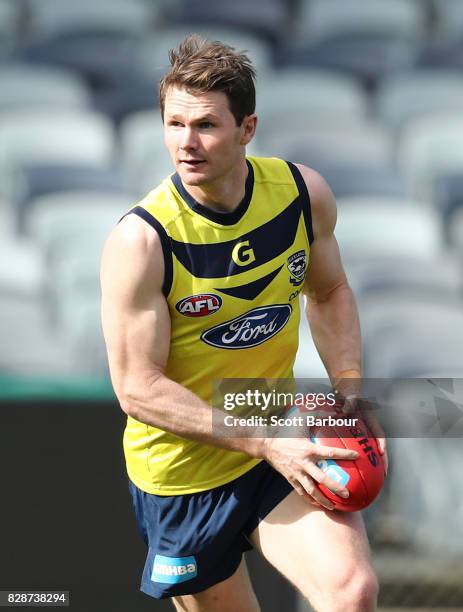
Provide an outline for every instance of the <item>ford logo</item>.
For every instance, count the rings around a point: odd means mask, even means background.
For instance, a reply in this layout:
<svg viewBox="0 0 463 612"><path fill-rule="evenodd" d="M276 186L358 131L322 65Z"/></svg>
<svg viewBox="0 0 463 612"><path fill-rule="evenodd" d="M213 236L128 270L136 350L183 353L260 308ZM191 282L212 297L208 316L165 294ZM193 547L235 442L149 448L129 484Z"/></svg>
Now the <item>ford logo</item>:
<svg viewBox="0 0 463 612"><path fill-rule="evenodd" d="M256 308L232 320L216 326L204 332L201 336L201 340L210 345L215 347L229 349L242 349L254 347L268 340L277 334L287 323L292 311L291 305L285 304Z"/></svg>

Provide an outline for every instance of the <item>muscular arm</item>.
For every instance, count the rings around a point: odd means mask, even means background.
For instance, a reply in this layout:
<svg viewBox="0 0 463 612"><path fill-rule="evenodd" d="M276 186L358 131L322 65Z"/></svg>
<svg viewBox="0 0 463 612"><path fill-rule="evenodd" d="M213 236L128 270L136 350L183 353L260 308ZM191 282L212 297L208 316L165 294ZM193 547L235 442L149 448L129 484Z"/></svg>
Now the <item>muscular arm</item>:
<svg viewBox="0 0 463 612"><path fill-rule="evenodd" d="M333 233L336 221L336 207L333 194L324 180L318 173L304 166L298 166L309 189L311 203L314 240L311 246L309 267L303 292L306 298L306 313L317 350L332 381L345 377L361 377L361 343L359 319L355 299L346 277L341 261L337 242Z"/></svg>
<svg viewBox="0 0 463 612"><path fill-rule="evenodd" d="M212 430L211 407L186 388L165 376L164 372L169 353L170 333L170 317L167 303L162 291L164 264L160 239L155 231L136 215L129 215L121 221L111 234L104 248L101 271L102 301L102 320L113 386L123 411L137 420L183 437L233 450L245 452L252 456L263 456L263 440L255 438L240 438L220 436L220 432Z"/></svg>
<svg viewBox="0 0 463 612"><path fill-rule="evenodd" d="M343 395L361 396L362 363L360 326L356 303L353 293L347 281L340 257L339 250L334 234L336 219L336 206L333 194L324 180L318 173L304 166L298 166L309 190L311 201L314 240L311 246L309 269L303 291L306 298L306 313L316 347L332 382ZM372 411L363 414L371 431L377 439L387 473L387 462L386 441L383 430Z"/></svg>

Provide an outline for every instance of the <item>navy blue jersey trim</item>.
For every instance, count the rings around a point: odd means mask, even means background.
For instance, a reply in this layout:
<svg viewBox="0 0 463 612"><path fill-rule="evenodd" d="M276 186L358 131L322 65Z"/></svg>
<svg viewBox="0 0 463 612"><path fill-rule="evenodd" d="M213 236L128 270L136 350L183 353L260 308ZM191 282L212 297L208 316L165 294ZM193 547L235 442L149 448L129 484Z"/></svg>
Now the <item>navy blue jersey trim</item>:
<svg viewBox="0 0 463 612"><path fill-rule="evenodd" d="M313 233L311 209L310 197L308 191L305 181L296 165L291 162L287 161L287 163L292 174L299 192L300 203L304 218L307 233L309 240L309 244L312 244L314 238Z"/></svg>
<svg viewBox="0 0 463 612"><path fill-rule="evenodd" d="M159 221L145 209L140 206L136 206L128 212L126 216L129 214L134 214L140 217L156 230L160 238L164 259L164 279L162 289L164 296L167 297L172 286L173 276L172 248L170 239L165 229Z"/></svg>
<svg viewBox="0 0 463 612"><path fill-rule="evenodd" d="M268 287L283 267L283 265L272 272L261 278L257 279L257 280L240 286L224 288L215 288L216 290L233 297L251 301L253 300Z"/></svg>
<svg viewBox="0 0 463 612"><path fill-rule="evenodd" d="M177 172L174 174L171 179L182 198L192 210L204 217L212 221L225 226L234 225L242 218L248 209L252 198L254 183L254 173L252 165L247 159L248 174L245 185L245 194L242 200L232 212L219 212L212 210L196 201L186 190Z"/></svg>
<svg viewBox="0 0 463 612"><path fill-rule="evenodd" d="M172 250L178 260L192 275L198 278L219 278L230 277L251 270L268 262L282 254L294 243L301 214L301 208L298 197L278 215L262 225L232 240L216 243L184 243L171 238ZM246 243L253 251L256 259L245 265L239 265L234 262L232 254L234 249L240 243Z"/></svg>

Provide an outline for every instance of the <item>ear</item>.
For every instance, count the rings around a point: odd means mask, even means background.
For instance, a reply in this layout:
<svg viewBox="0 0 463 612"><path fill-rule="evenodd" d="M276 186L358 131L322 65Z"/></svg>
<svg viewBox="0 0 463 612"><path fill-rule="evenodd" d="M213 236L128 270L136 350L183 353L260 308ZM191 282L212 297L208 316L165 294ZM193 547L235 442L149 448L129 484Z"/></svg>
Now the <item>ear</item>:
<svg viewBox="0 0 463 612"><path fill-rule="evenodd" d="M257 125L257 116L254 112L252 115L245 116L242 123L241 128L242 133L241 135L240 144L245 146L251 141L255 134Z"/></svg>

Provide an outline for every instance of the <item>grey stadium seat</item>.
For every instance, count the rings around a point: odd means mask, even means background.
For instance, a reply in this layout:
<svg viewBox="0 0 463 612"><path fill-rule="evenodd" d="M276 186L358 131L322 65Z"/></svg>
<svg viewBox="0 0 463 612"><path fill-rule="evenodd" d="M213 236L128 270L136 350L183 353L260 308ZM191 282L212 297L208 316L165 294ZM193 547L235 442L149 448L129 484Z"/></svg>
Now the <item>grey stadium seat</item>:
<svg viewBox="0 0 463 612"><path fill-rule="evenodd" d="M412 71L404 74L394 75L380 82L376 97L376 109L378 118L386 124L395 129L401 128L406 121L424 115L438 112L459 111L463 103L463 77L459 71L422 69L417 71Z"/></svg>
<svg viewBox="0 0 463 612"><path fill-rule="evenodd" d="M7 109L29 108L36 109L43 107L47 109L87 108L91 107L91 94L85 82L72 72L48 66L33 66L23 63L8 63L0 66L0 111Z"/></svg>

